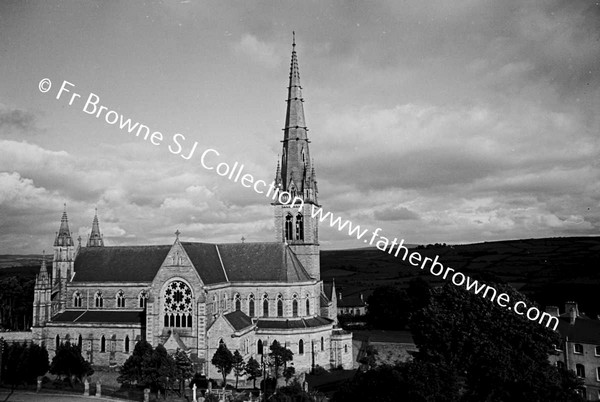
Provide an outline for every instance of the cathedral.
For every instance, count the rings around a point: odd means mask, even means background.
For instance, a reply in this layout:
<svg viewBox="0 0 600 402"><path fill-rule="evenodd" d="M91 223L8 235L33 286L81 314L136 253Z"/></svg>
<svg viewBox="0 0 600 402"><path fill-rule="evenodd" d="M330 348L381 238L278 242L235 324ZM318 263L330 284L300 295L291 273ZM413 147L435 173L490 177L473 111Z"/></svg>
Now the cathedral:
<svg viewBox="0 0 600 402"><path fill-rule="evenodd" d="M80 346L83 357L95 366L118 367L131 355L136 342L144 339L154 346L161 344L169 351L184 350L196 364L198 370L213 378L221 377L210 361L221 342L232 351L238 350L246 361L252 356L260 362L275 339L293 352L293 365L298 373L306 372L318 365L327 369L342 367L349 370L353 367L352 334L337 327L336 286L324 284L320 277L318 222L310 213L312 206L318 206L318 191L314 163L310 156L295 41L292 50L282 154L276 168L275 181L277 188L303 200L302 206L273 202L275 242L217 244L185 241L182 234L175 232L173 244L138 246L105 246L96 212L88 240L84 247L81 238L73 240L65 207L55 239L51 270L43 262L35 283L33 341L46 344L51 356L61 342L69 341Z"/></svg>

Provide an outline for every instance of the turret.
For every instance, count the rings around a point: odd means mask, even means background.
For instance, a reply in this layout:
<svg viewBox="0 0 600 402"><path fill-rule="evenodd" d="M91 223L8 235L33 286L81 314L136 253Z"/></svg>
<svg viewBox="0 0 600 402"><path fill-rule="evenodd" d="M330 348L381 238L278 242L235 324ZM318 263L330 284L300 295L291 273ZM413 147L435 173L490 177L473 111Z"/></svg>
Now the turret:
<svg viewBox="0 0 600 402"><path fill-rule="evenodd" d="M33 326L41 326L50 319L51 309L51 291L52 287L46 264L45 252L44 250L40 271L36 277L34 289L33 316Z"/></svg>

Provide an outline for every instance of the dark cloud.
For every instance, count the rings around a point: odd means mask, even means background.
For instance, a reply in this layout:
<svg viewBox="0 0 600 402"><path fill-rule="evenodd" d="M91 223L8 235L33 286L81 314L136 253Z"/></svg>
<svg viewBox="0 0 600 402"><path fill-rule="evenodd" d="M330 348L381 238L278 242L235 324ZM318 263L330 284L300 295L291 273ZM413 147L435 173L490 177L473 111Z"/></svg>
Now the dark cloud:
<svg viewBox="0 0 600 402"><path fill-rule="evenodd" d="M0 106L0 133L7 131L18 131L24 133L28 133L35 129L36 117L32 112L20 109L12 109Z"/></svg>

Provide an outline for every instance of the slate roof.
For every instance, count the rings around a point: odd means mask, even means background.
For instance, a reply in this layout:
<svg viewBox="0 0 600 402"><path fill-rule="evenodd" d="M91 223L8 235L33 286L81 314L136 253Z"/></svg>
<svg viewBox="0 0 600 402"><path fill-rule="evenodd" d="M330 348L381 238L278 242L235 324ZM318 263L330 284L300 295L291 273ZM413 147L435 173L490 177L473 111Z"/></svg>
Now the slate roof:
<svg viewBox="0 0 600 402"><path fill-rule="evenodd" d="M291 329L308 328L312 328L329 325L334 321L324 317L317 316L312 318L305 319L305 318L278 320L258 319L256 323L258 329Z"/></svg>
<svg viewBox="0 0 600 402"><path fill-rule="evenodd" d="M236 331L239 331L243 329L253 325L251 318L247 315L241 311L235 311L224 315L224 318L233 326Z"/></svg>
<svg viewBox="0 0 600 402"><path fill-rule="evenodd" d="M588 317L577 317L573 326L572 324L571 326L569 317L561 316L559 319L559 323L557 330L563 338L568 337L569 342L575 342L600 345L600 320L595 320Z"/></svg>
<svg viewBox="0 0 600 402"><path fill-rule="evenodd" d="M141 311L117 311L95 310L68 310L53 317L52 318L52 322L86 323L118 323L141 324L145 321L145 313Z"/></svg>
<svg viewBox="0 0 600 402"><path fill-rule="evenodd" d="M75 273L74 282L151 282L172 246L166 245L160 246L134 246L102 247L89 247L81 248L75 260L74 267Z"/></svg>
<svg viewBox="0 0 600 402"><path fill-rule="evenodd" d="M290 248L285 243L242 243L220 244L181 242L182 245L205 285L230 281L235 282L259 281L272 282L294 282L311 281L310 276ZM150 246L100 247L81 248L75 260L75 273L74 282L148 282L152 281L172 246L168 245Z"/></svg>
<svg viewBox="0 0 600 402"><path fill-rule="evenodd" d="M367 303L363 300L365 299L361 299L360 295L352 295L350 296L343 296L342 299L338 299L337 302L337 306L338 308L343 307L362 307L367 306Z"/></svg>

